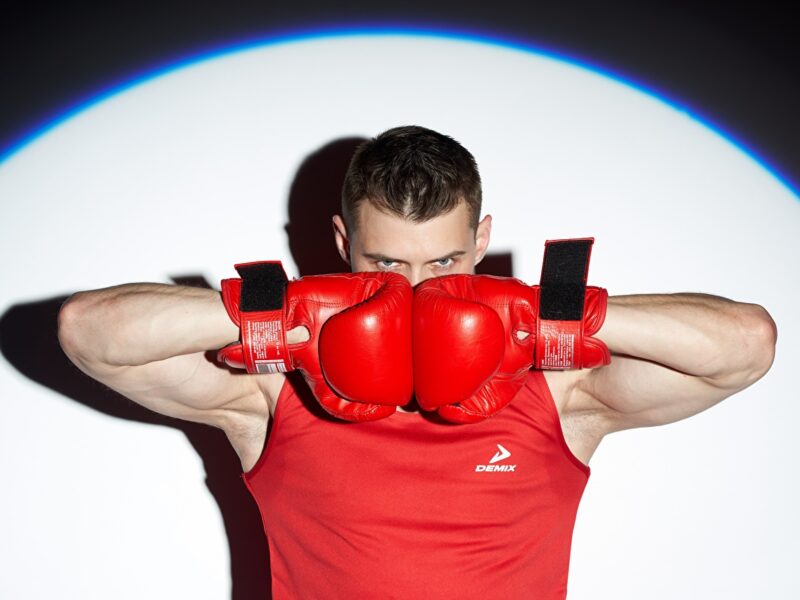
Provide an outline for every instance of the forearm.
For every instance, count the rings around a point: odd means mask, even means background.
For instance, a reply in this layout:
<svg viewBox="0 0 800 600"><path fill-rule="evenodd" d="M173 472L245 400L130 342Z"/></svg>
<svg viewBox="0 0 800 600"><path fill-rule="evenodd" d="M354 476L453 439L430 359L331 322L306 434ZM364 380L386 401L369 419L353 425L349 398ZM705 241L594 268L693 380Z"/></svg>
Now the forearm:
<svg viewBox="0 0 800 600"><path fill-rule="evenodd" d="M761 306L735 302L725 298L705 294L684 293L676 294L609 296L606 320L597 337L603 340L613 354L622 354L651 361L690 375L714 378L721 378L768 368L771 363L774 350L775 326L767 312Z"/></svg>
<svg viewBox="0 0 800 600"><path fill-rule="evenodd" d="M238 339L238 328L229 320L218 291L182 286L148 283L134 283L74 294L63 306L59 315L59 338L66 352L87 362L100 362L111 365L140 365L181 355L216 349Z"/></svg>

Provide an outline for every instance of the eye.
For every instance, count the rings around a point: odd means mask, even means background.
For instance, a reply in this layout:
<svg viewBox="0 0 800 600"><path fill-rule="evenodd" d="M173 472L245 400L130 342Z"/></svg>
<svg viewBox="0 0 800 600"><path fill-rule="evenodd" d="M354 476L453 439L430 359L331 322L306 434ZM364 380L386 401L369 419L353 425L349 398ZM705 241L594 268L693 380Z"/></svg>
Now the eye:
<svg viewBox="0 0 800 600"><path fill-rule="evenodd" d="M377 261L377 266L381 269L390 269L397 265L396 261L391 260L387 259Z"/></svg>
<svg viewBox="0 0 800 600"><path fill-rule="evenodd" d="M446 258L440 259L435 261L435 266L439 268L447 268L453 265L454 263L454 259L450 257L451 258Z"/></svg>

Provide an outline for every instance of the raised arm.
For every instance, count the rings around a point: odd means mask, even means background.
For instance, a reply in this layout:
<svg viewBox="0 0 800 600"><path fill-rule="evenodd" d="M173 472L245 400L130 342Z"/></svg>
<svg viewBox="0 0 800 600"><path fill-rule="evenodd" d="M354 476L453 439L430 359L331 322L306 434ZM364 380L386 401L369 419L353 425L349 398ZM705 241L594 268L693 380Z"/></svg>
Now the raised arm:
<svg viewBox="0 0 800 600"><path fill-rule="evenodd" d="M206 289L151 283L134 283L73 294L59 312L59 340L67 356L86 374L142 405L160 414L219 427L225 431L245 464L254 462L266 432L270 410L283 382L283 375L248 375L223 368L208 358L206 354L238 339L238 329L229 319L218 292Z"/></svg>
<svg viewBox="0 0 800 600"><path fill-rule="evenodd" d="M634 295L609 297L606 320L598 335L607 345L614 356L610 365L588 372L578 383L574 409L601 410L607 432L670 423L698 413L754 383L768 371L774 358L777 329L768 312L759 305L735 302L725 298L705 294L684 293L664 295Z"/></svg>

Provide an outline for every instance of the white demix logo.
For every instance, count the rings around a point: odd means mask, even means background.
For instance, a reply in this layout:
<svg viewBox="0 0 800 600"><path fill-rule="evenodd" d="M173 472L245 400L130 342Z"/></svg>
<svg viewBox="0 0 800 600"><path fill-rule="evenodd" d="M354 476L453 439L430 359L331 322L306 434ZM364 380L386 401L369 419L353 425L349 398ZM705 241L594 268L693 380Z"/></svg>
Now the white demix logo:
<svg viewBox="0 0 800 600"><path fill-rule="evenodd" d="M511 472L515 471L516 464L511 465L509 464L499 465L495 464L508 458L512 455L508 450L498 443L497 445L498 450L492 458L490 459L489 464L482 464L476 465L475 470L477 472Z"/></svg>
<svg viewBox="0 0 800 600"><path fill-rule="evenodd" d="M497 443L498 451L490 461L490 465L505 459L511 456L511 453L505 448L501 445Z"/></svg>

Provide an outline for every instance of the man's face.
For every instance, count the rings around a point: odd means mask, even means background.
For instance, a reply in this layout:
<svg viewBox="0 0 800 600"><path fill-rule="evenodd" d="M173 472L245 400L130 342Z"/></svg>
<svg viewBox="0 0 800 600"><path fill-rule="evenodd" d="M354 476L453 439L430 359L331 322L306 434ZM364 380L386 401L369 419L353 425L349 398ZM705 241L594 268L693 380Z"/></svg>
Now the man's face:
<svg viewBox="0 0 800 600"><path fill-rule="evenodd" d="M334 217L334 228L337 246L343 259L350 264L352 271L391 271L404 275L413 286L429 278L452 274L473 274L475 265L483 258L488 245L491 227L491 217L487 215L479 223L476 232L470 226L467 206L463 201L453 210L428 221L419 223L379 210L367 201L358 206L358 229L349 235L342 219L338 215Z"/></svg>

